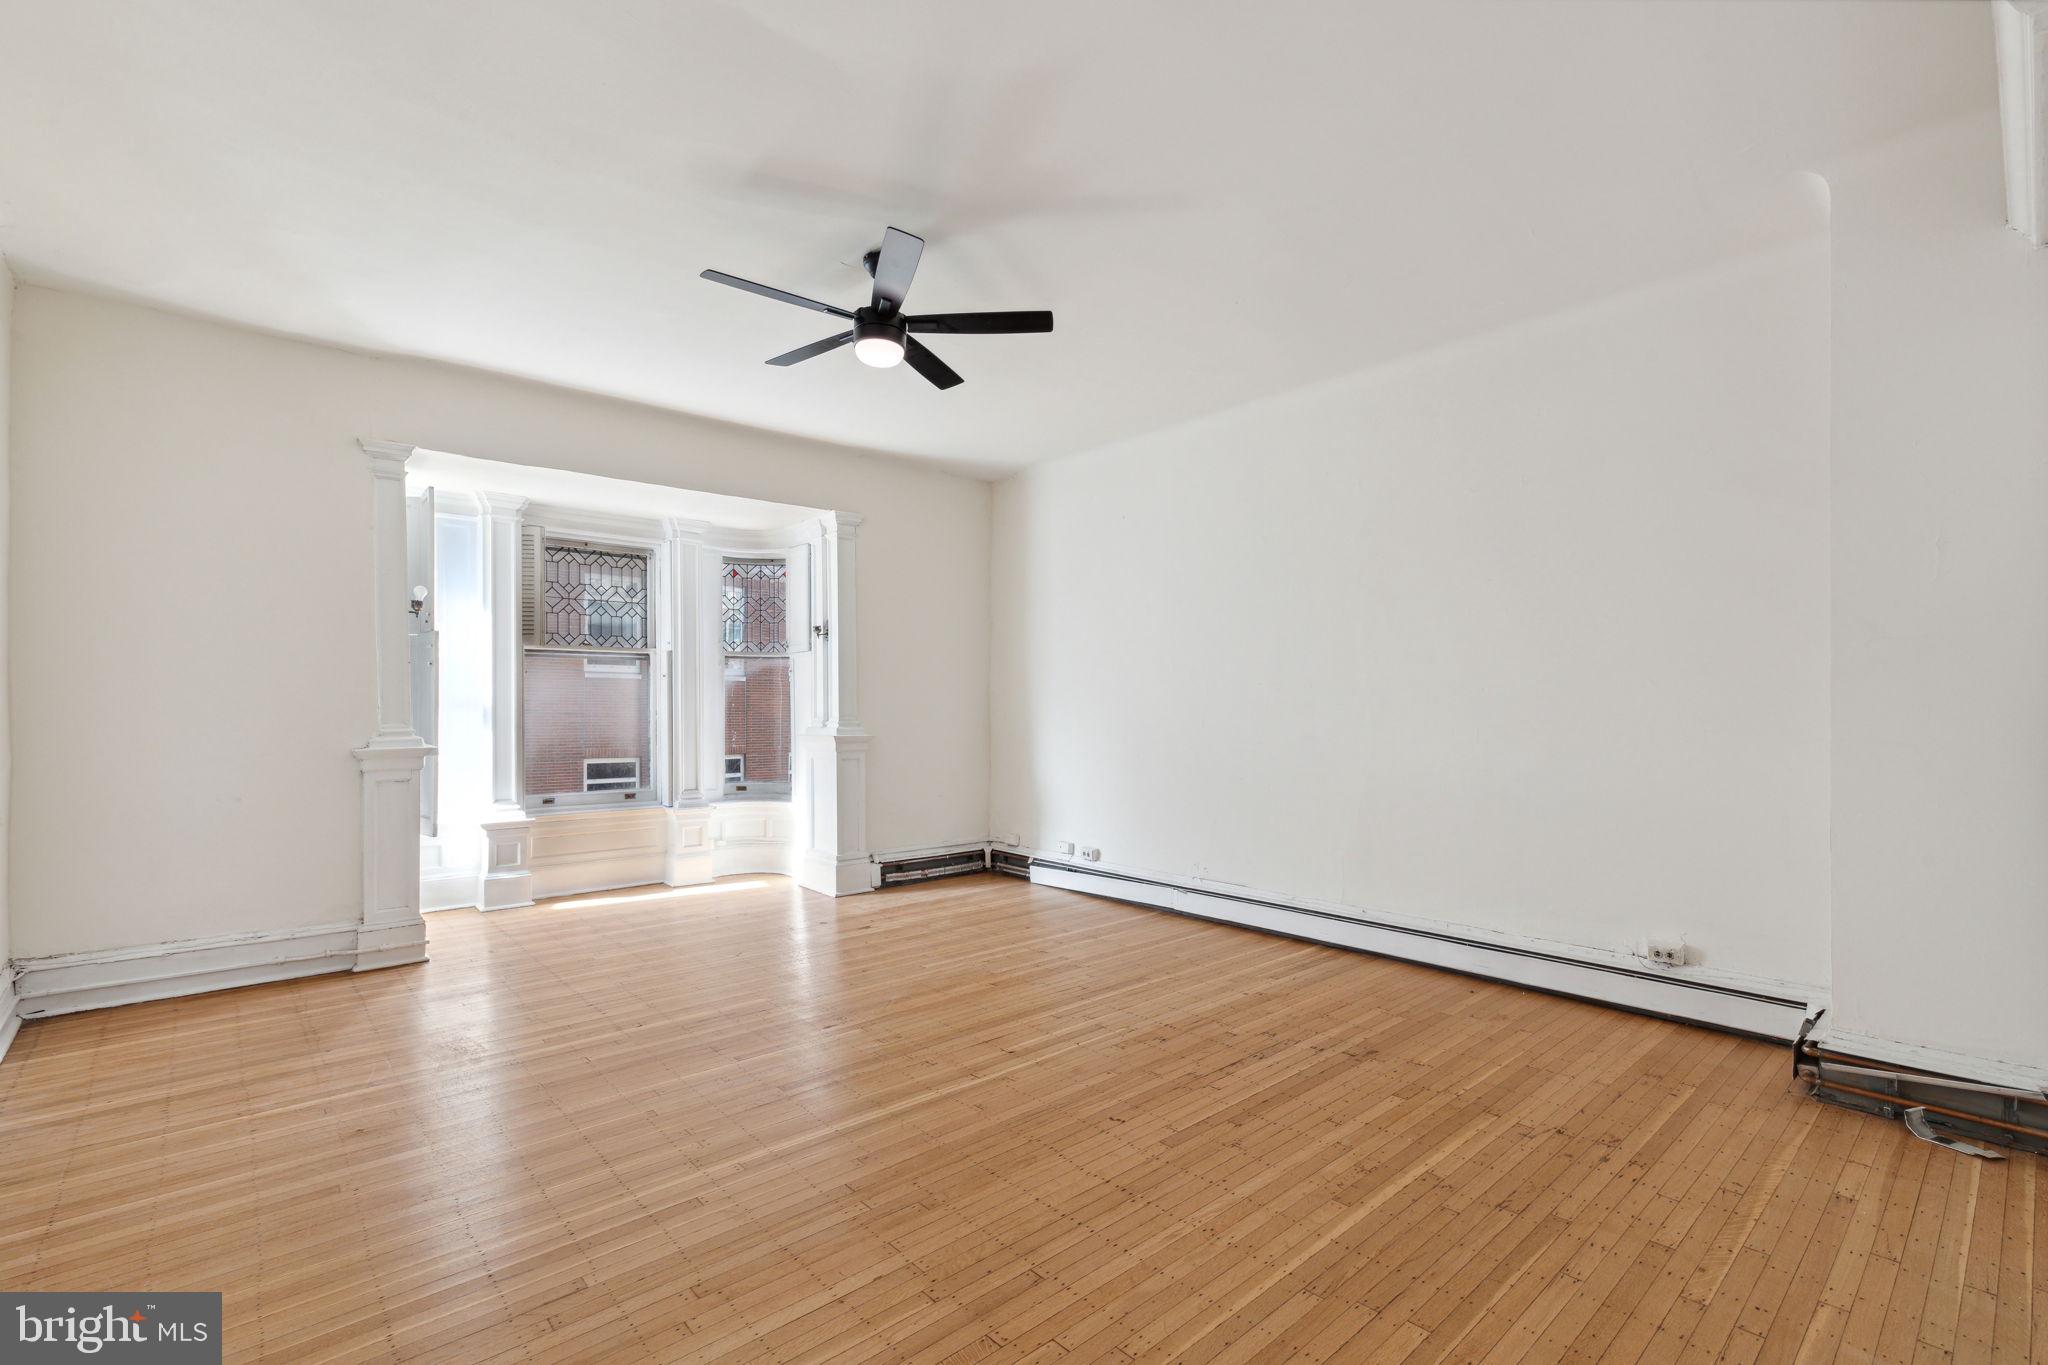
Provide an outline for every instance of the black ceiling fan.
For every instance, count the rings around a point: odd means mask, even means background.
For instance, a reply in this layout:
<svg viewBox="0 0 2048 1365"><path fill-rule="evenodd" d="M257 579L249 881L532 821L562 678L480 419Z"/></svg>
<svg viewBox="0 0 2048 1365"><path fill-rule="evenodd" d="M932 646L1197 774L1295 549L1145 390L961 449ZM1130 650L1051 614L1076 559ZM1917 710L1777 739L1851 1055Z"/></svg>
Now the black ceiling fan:
<svg viewBox="0 0 2048 1365"><path fill-rule="evenodd" d="M864 254L863 262L874 281L871 304L852 311L714 270L703 270L702 278L851 321L852 329L768 359L768 365L789 366L852 343L857 360L880 369L906 360L913 369L941 390L960 384L963 379L911 334L918 333L997 334L1053 331L1053 314L1048 311L976 312L911 316L901 311L924 246L923 239L893 227L886 228L881 247Z"/></svg>

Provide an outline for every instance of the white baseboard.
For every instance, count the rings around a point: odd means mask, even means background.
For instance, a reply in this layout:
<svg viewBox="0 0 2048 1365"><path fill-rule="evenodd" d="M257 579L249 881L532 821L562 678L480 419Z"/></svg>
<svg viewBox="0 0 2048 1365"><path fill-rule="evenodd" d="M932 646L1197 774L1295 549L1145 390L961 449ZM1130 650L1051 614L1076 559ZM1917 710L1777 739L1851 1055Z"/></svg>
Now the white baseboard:
<svg viewBox="0 0 2048 1365"><path fill-rule="evenodd" d="M2048 1093L2048 1069L1886 1039L1874 1035L1832 1028L1824 1018L1813 1039L1827 1050L1913 1070L1925 1071L1977 1083Z"/></svg>
<svg viewBox="0 0 2048 1365"><path fill-rule="evenodd" d="M422 950L417 944L396 940L410 937L405 930L371 930L374 941L364 941L360 923L314 926L15 960L19 1017L30 1019L331 972L355 970L419 960Z"/></svg>
<svg viewBox="0 0 2048 1365"><path fill-rule="evenodd" d="M1197 917L1429 965L1629 1009L1782 1041L1795 1038L1816 992L1785 983L1697 973L1684 968L1663 970L1564 954L1547 945L1542 948L1461 935L1453 931L1377 921L1344 907L1313 906L1281 896L1192 886L1126 873L1034 860L1031 881Z"/></svg>
<svg viewBox="0 0 2048 1365"><path fill-rule="evenodd" d="M797 879L805 889L833 897L861 894L876 889L880 869L864 854L840 856L807 851L800 860Z"/></svg>
<svg viewBox="0 0 2048 1365"><path fill-rule="evenodd" d="M768 841L737 841L723 844L712 850L713 877L720 878L738 875L770 875L795 876L794 852L787 843Z"/></svg>
<svg viewBox="0 0 2048 1365"><path fill-rule="evenodd" d="M6 963L0 961L0 1060L4 1060L7 1050L18 1033L21 1020L11 967Z"/></svg>
<svg viewBox="0 0 2048 1365"><path fill-rule="evenodd" d="M421 907L423 912L477 907L479 899L480 869L439 867L422 870Z"/></svg>

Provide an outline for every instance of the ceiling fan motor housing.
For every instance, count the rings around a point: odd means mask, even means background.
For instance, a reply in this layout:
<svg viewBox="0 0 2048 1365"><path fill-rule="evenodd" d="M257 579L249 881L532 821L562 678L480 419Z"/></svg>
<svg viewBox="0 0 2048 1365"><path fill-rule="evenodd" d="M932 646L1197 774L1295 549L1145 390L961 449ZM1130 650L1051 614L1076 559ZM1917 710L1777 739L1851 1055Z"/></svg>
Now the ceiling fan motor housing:
<svg viewBox="0 0 2048 1365"><path fill-rule="evenodd" d="M873 317L869 309L862 309L853 329L852 336L856 344L864 340L875 339L888 340L901 348L904 344L906 331L900 322L883 320Z"/></svg>

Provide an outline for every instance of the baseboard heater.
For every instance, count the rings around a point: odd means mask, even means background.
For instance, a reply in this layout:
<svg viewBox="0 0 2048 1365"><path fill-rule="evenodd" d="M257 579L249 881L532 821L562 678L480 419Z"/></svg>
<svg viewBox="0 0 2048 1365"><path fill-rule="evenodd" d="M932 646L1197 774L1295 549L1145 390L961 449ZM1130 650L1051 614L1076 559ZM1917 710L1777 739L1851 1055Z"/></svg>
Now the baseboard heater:
<svg viewBox="0 0 2048 1365"><path fill-rule="evenodd" d="M2048 1093L1986 1084L1837 1051L1809 1036L1810 1026L1794 1042L1794 1076L1809 1083L1813 1097L1825 1103L1889 1118L1902 1118L1914 1135L1976 1156L1996 1155L1957 1140L1986 1141L2048 1156Z"/></svg>
<svg viewBox="0 0 2048 1365"><path fill-rule="evenodd" d="M1027 855L1001 849L991 850L990 861L990 870L1000 874L1029 879L1031 875L1032 859Z"/></svg>
<svg viewBox="0 0 2048 1365"><path fill-rule="evenodd" d="M982 848L971 848L947 853L880 863L880 884L884 886L899 885L948 877L980 873L988 870L988 852Z"/></svg>
<svg viewBox="0 0 2048 1365"><path fill-rule="evenodd" d="M1385 956L1782 1043L1796 1039L1810 1011L1807 1001L1663 972L1564 956L1436 931L1386 923L1209 888L1192 888L1126 874L1031 858L1027 871L1032 882L1317 943Z"/></svg>

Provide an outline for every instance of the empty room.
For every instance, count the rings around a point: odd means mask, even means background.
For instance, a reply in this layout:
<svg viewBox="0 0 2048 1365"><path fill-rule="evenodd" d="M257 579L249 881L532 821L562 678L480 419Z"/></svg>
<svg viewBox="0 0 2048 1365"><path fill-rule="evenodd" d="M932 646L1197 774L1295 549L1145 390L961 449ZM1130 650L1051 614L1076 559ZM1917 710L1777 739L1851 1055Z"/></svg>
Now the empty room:
<svg viewBox="0 0 2048 1365"><path fill-rule="evenodd" d="M0 0L0 1362L986 1362L2048 1362L2048 0L1278 0L1275 4L733 0Z"/></svg>

